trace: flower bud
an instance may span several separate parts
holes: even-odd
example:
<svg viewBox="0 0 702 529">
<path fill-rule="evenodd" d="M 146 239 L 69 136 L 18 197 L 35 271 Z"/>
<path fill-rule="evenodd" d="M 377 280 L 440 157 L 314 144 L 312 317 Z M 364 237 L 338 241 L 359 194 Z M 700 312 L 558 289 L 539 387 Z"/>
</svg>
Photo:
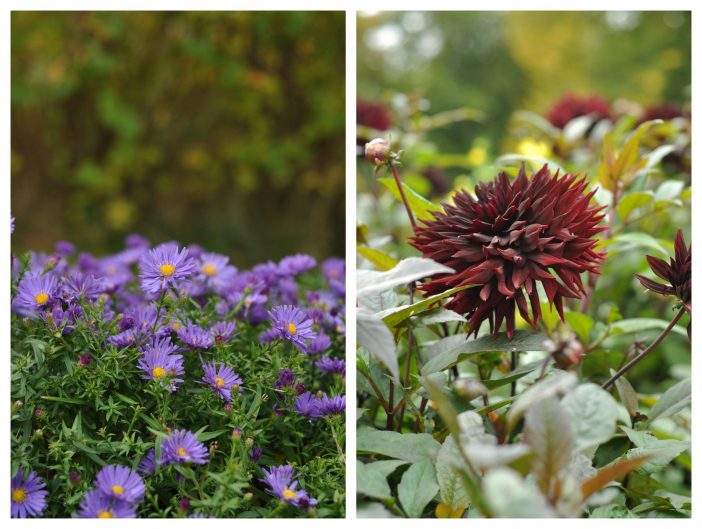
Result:
<svg viewBox="0 0 702 529">
<path fill-rule="evenodd" d="M 249 437 L 250 438 L 246 438 L 245 443 L 245 445 L 247 448 L 251 448 L 253 446 L 254 442 L 254 440 L 253 439 Z"/>
<path fill-rule="evenodd" d="M 564 370 L 571 370 L 576 368 L 579 363 L 584 352 L 583 346 L 577 338 L 573 335 L 559 341 L 551 354 L 557 367 Z"/>
<path fill-rule="evenodd" d="M 19 400 L 17 400 L 12 404 L 11 409 L 12 413 L 14 413 L 20 410 L 23 406 L 23 401 Z"/>
<path fill-rule="evenodd" d="M 253 498 L 253 494 L 250 492 L 248 492 L 244 494 L 243 499 L 246 502 L 250 502 Z"/>
<path fill-rule="evenodd" d="M 379 166 L 383 165 L 389 161 L 390 153 L 390 146 L 388 142 L 382 138 L 378 138 L 373 140 L 365 145 L 365 159 L 374 165 Z"/>
<path fill-rule="evenodd" d="M 243 433 L 241 429 L 237 427 L 236 427 L 232 429 L 231 435 L 232 439 L 237 440 L 239 440 L 242 436 Z"/>
</svg>

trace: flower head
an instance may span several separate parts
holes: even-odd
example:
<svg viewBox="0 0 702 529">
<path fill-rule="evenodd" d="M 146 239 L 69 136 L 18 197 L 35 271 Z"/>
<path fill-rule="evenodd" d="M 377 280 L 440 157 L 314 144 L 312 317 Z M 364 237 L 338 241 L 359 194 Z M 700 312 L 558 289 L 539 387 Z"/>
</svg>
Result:
<svg viewBox="0 0 702 529">
<path fill-rule="evenodd" d="M 138 472 L 143 475 L 152 475 L 156 473 L 156 466 L 155 451 L 152 447 L 146 454 L 141 461 L 138 467 Z"/>
<path fill-rule="evenodd" d="M 156 247 L 143 256 L 140 261 L 140 275 L 141 289 L 148 293 L 157 294 L 172 286 L 177 287 L 179 281 L 189 277 L 196 269 L 195 262 L 191 259 L 187 247 L 180 250 L 176 244 L 166 243 Z"/>
<path fill-rule="evenodd" d="M 313 257 L 305 254 L 297 254 L 285 257 L 280 262 L 278 266 L 278 273 L 284 276 L 295 276 L 311 270 L 316 267 L 317 263 Z"/>
<path fill-rule="evenodd" d="M 108 465 L 97 474 L 95 482 L 97 489 L 106 497 L 131 504 L 137 503 L 142 500 L 145 493 L 145 486 L 140 476 L 125 466 L 117 465 Z"/>
<path fill-rule="evenodd" d="M 652 271 L 659 277 L 669 284 L 662 284 L 638 274 L 633 274 L 645 288 L 662 295 L 674 295 L 682 302 L 685 309 L 691 313 L 691 297 L 692 293 L 691 280 L 691 246 L 686 246 L 682 230 L 678 230 L 674 245 L 675 249 L 675 256 L 670 258 L 669 264 L 656 257 L 647 255 L 647 259 Z"/>
<path fill-rule="evenodd" d="M 325 356 L 319 359 L 315 364 L 318 369 L 323 372 L 330 373 L 345 375 L 346 364 L 344 359 L 333 359 L 329 357 Z"/>
<path fill-rule="evenodd" d="M 242 383 L 242 379 L 235 373 L 233 369 L 223 364 L 217 364 L 213 361 L 210 363 L 203 363 L 202 365 L 205 375 L 201 380 L 210 386 L 216 394 L 229 403 L 232 399 L 231 393 L 233 389 L 237 394 Z"/>
<path fill-rule="evenodd" d="M 136 511 L 134 505 L 126 502 L 116 501 L 110 497 L 103 494 L 101 490 L 97 489 L 93 489 L 86 492 L 85 496 L 81 502 L 77 518 L 136 518 Z"/>
<path fill-rule="evenodd" d="M 185 430 L 174 430 L 169 436 L 164 439 L 162 447 L 162 457 L 158 464 L 169 464 L 186 463 L 205 464 L 208 460 L 208 452 L 204 444 L 198 441 L 196 436 L 192 432 Z"/>
<path fill-rule="evenodd" d="M 189 323 L 187 326 L 179 328 L 177 331 L 178 338 L 192 348 L 199 349 L 209 349 L 214 343 L 214 339 L 210 331 L 203 328 L 193 323 Z"/>
<path fill-rule="evenodd" d="M 320 400 L 315 396 L 309 392 L 305 392 L 297 398 L 294 404 L 294 410 L 299 414 L 311 419 L 316 419 L 322 416 L 320 409 Z"/>
<path fill-rule="evenodd" d="M 603 217 L 600 208 L 590 204 L 594 191 L 587 193 L 587 181 L 570 174 L 552 175 L 546 166 L 528 178 L 523 165 L 517 178 L 511 182 L 503 171 L 494 181 L 476 186 L 475 198 L 463 189 L 454 195 L 454 205 L 443 204 L 443 211 L 434 212 L 435 218 L 418 227 L 410 242 L 426 256 L 456 271 L 438 276 L 419 287 L 428 294 L 437 294 L 456 287 L 469 286 L 456 294 L 446 307 L 469 317 L 469 333 L 477 333 L 482 323 L 487 320 L 494 335 L 506 321 L 507 336 L 511 339 L 515 328 L 515 309 L 535 328 L 541 315 L 537 285 L 541 283 L 550 304 L 555 305 L 563 320 L 563 298 L 579 298 L 586 293 L 579 275 L 585 272 L 598 273 L 605 255 L 594 250 L 597 240 L 593 237 L 605 228 L 598 226 Z M 527 304 L 527 297 L 531 306 L 531 315 Z"/>
<path fill-rule="evenodd" d="M 307 340 L 312 340 L 316 337 L 316 333 L 312 328 L 312 321 L 308 319 L 304 311 L 295 306 L 289 305 L 282 305 L 274 308 L 269 314 L 273 321 L 273 327 L 277 333 L 277 337 L 291 342 L 303 351 L 307 349 Z"/>
<path fill-rule="evenodd" d="M 231 338 L 234 333 L 236 329 L 236 322 L 232 321 L 233 322 L 216 322 L 210 330 L 215 342 L 219 344 L 227 341 Z"/>
<path fill-rule="evenodd" d="M 46 485 L 33 470 L 24 477 L 24 471 L 20 468 L 15 476 L 11 481 L 11 517 L 18 518 L 36 517 L 42 514 L 47 505 L 46 499 L 47 491 L 43 490 Z"/>
<path fill-rule="evenodd" d="M 162 387 L 166 382 L 171 390 L 175 389 L 178 384 L 184 381 L 176 376 L 184 374 L 182 355 L 177 354 L 173 354 L 176 348 L 168 338 L 156 339 L 153 344 L 147 347 L 138 362 L 138 367 L 145 372 L 140 376 L 145 379 L 149 379 L 158 381 Z"/>
<path fill-rule="evenodd" d="M 380 131 L 387 131 L 392 125 L 392 117 L 387 107 L 384 103 L 361 100 L 357 100 L 356 107 L 356 123 Z"/>
<path fill-rule="evenodd" d="M 319 399 L 319 412 L 324 416 L 341 414 L 345 412 L 346 404 L 345 395 L 339 395 L 333 396 L 323 395 L 321 399 Z"/>
<path fill-rule="evenodd" d="M 53 274 L 44 274 L 24 277 L 18 286 L 17 296 L 14 301 L 17 307 L 22 310 L 25 314 L 30 315 L 34 314 L 38 311 L 46 309 L 55 298 L 58 292 L 58 286 L 56 278 Z"/>
<path fill-rule="evenodd" d="M 322 262 L 322 271 L 324 275 L 327 280 L 343 280 L 345 276 L 345 260 L 340 258 L 335 257 L 331 257 Z"/>
<path fill-rule="evenodd" d="M 556 101 L 548 113 L 548 120 L 556 127 L 562 129 L 572 120 L 577 117 L 588 115 L 592 115 L 596 120 L 605 119 L 611 119 L 612 114 L 608 103 L 605 99 L 595 96 L 582 96 L 568 93 Z"/>
<path fill-rule="evenodd" d="M 283 501 L 299 508 L 307 508 L 305 507 L 316 505 L 317 500 L 309 497 L 308 493 L 303 489 L 297 490 L 298 484 L 297 476 L 294 471 L 293 467 L 289 465 L 282 465 L 262 469 L 264 477 L 261 481 L 267 485 L 266 492 L 272 495 L 277 496 Z"/>
</svg>

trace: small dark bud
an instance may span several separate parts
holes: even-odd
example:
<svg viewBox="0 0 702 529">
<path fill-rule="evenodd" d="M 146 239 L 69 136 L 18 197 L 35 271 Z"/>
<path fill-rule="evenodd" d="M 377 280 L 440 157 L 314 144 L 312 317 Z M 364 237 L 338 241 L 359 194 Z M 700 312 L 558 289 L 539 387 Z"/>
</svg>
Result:
<svg viewBox="0 0 702 529">
<path fill-rule="evenodd" d="M 386 164 L 390 159 L 390 146 L 388 142 L 382 138 L 378 138 L 373 140 L 365 145 L 365 159 L 374 165 L 379 166 Z"/>
</svg>

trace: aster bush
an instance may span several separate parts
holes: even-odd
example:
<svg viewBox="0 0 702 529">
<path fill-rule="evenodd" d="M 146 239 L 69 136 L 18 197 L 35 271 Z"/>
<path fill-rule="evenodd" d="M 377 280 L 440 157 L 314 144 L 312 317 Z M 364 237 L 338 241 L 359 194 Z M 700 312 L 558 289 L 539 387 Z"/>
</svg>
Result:
<svg viewBox="0 0 702 529">
<path fill-rule="evenodd" d="M 140 236 L 129 236 L 124 249 L 113 255 L 95 256 L 60 241 L 52 254 L 33 252 L 12 257 L 11 510 L 12 517 L 148 518 L 221 517 L 344 517 L 345 491 L 345 358 L 344 260 L 332 258 L 319 263 L 311 256 L 298 254 L 240 271 L 227 257 L 171 242 L 153 246 Z"/>
<path fill-rule="evenodd" d="M 396 121 L 385 135 L 368 142 L 358 164 L 357 295 L 357 486 L 360 517 L 489 517 L 674 518 L 691 516 L 691 392 L 690 369 L 692 307 L 689 174 L 684 164 L 689 116 L 629 112 L 599 96 L 568 94 L 543 115 L 519 112 L 505 132 L 505 152 L 494 156 L 473 146 L 466 156 L 443 152 L 417 125 L 449 127 L 453 120 L 413 114 L 410 122 Z M 459 111 L 442 115 L 466 118 L 480 113 Z M 448 185 L 436 186 L 438 173 Z"/>
</svg>

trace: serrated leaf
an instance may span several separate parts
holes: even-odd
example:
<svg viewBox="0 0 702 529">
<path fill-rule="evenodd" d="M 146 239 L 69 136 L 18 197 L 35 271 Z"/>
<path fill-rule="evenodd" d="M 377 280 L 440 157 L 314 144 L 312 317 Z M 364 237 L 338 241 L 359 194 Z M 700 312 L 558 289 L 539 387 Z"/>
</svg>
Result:
<svg viewBox="0 0 702 529">
<path fill-rule="evenodd" d="M 510 341 L 503 332 L 496 337 L 486 336 L 473 340 L 468 339 L 468 334 L 457 334 L 440 340 L 425 349 L 423 353 L 423 358 L 428 359 L 422 369 L 422 374 L 426 375 L 447 369 L 469 357 L 481 353 L 495 351 L 546 351 L 549 346 L 549 339 L 544 334 L 524 331 L 516 331 Z"/>
<path fill-rule="evenodd" d="M 421 517 L 423 510 L 438 492 L 439 486 L 437 482 L 433 463 L 427 458 L 412 464 L 408 470 L 404 473 L 398 487 L 398 499 L 409 518 L 417 518 Z"/>
<path fill-rule="evenodd" d="M 577 386 L 574 391 L 566 395 L 562 401 L 562 406 L 569 418 L 573 431 L 575 452 L 581 452 L 585 449 L 599 445 L 607 441 L 615 434 L 618 414 L 618 405 L 612 396 L 598 385 L 591 383 L 587 383 Z"/>
<path fill-rule="evenodd" d="M 555 397 L 549 397 L 534 404 L 529 408 L 525 415 L 524 437 L 534 456 L 532 464 L 532 472 L 542 493 L 550 498 L 557 499 L 560 492 L 561 474 L 567 467 L 570 461 L 573 442 L 573 435 L 569 419 L 563 408 Z"/>
</svg>

